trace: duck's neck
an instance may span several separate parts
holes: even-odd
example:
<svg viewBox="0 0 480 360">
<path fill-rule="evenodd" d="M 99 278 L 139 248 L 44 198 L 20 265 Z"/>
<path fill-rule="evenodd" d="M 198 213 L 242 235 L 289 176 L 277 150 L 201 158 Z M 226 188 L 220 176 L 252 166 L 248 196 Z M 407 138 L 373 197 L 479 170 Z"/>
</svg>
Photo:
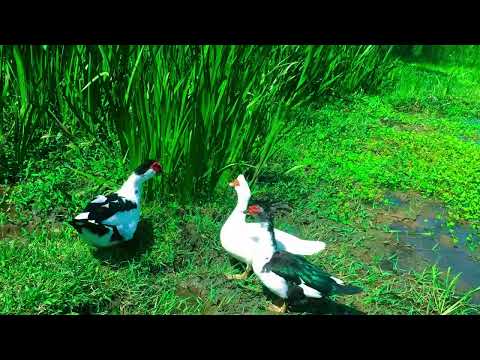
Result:
<svg viewBox="0 0 480 360">
<path fill-rule="evenodd" d="M 118 195 L 122 196 L 130 200 L 136 202 L 139 206 L 142 192 L 142 188 L 144 181 L 142 177 L 137 175 L 133 172 L 118 191 Z"/>
<path fill-rule="evenodd" d="M 237 204 L 235 208 L 235 211 L 240 212 L 243 214 L 244 211 L 247 210 L 249 199 L 250 201 L 250 197 L 242 196 L 238 196 L 237 200 Z"/>
<path fill-rule="evenodd" d="M 262 220 L 260 224 L 262 228 L 266 230 L 266 231 L 259 242 L 257 247 L 256 256 L 264 261 L 268 261 L 278 249 L 277 250 L 277 245 L 274 233 L 273 223 L 268 220 Z"/>
<path fill-rule="evenodd" d="M 243 213 L 247 208 L 248 207 L 249 197 L 242 196 L 238 196 L 237 198 L 237 202 L 236 206 L 229 217 L 227 221 L 231 221 L 235 222 L 238 221 L 242 222 L 241 221 L 245 222 L 246 216 L 247 215 Z"/>
<path fill-rule="evenodd" d="M 269 232 L 270 238 L 269 247 L 270 245 L 275 252 L 277 249 L 277 241 L 275 236 L 273 219 L 269 214 L 262 224 L 262 226 L 266 227 L 267 231 Z"/>
</svg>

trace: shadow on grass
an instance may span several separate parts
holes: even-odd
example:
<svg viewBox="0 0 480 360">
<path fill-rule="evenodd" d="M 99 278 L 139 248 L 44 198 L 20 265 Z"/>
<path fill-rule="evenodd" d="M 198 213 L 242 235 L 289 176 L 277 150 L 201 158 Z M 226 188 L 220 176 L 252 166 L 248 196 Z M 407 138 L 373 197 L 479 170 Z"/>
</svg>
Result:
<svg viewBox="0 0 480 360">
<path fill-rule="evenodd" d="M 293 314 L 331 315 L 364 315 L 367 314 L 353 307 L 344 304 L 338 303 L 328 298 L 318 299 L 309 299 L 300 300 L 295 302 L 288 303 L 288 313 Z M 267 299 L 269 301 L 279 306 L 281 299 L 264 286 L 262 286 L 262 293 Z M 234 269 L 233 274 L 241 274 L 245 269 L 245 265 L 241 262 L 234 258 L 230 258 L 230 263 Z"/>
<path fill-rule="evenodd" d="M 353 307 L 343 304 L 334 302 L 330 299 L 309 299 L 301 303 L 290 305 L 290 311 L 298 313 L 325 315 L 365 315 L 365 313 Z"/>
<path fill-rule="evenodd" d="M 299 301 L 288 303 L 288 313 L 315 315 L 365 315 L 365 313 L 353 307 L 336 302 L 328 298 L 316 299 L 309 298 Z M 263 287 L 263 292 L 267 299 L 273 303 L 279 305 L 279 300 L 282 300 L 271 292 L 267 288 Z"/>
<path fill-rule="evenodd" d="M 141 220 L 139 223 L 133 239 L 129 241 L 119 244 L 110 248 L 100 248 L 92 250 L 92 255 L 97 259 L 106 265 L 109 265 L 113 267 L 119 267 L 126 266 L 129 260 L 141 258 L 140 257 L 144 254 L 152 247 L 154 243 L 153 228 L 152 223 L 148 220 Z"/>
</svg>

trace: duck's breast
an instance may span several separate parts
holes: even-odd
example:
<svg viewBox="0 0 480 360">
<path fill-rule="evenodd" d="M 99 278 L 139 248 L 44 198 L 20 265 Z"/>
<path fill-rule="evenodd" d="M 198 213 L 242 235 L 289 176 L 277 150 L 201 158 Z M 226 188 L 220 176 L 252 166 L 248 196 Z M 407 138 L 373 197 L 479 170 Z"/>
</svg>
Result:
<svg viewBox="0 0 480 360">
<path fill-rule="evenodd" d="M 263 271 L 255 268 L 255 261 L 253 267 L 256 274 L 264 285 L 271 291 L 278 296 L 284 299 L 288 298 L 288 284 L 286 280 L 280 276 L 271 271 L 261 272 Z"/>
<path fill-rule="evenodd" d="M 246 230 L 239 227 L 232 227 L 227 224 L 222 227 L 220 235 L 222 247 L 231 255 L 241 261 L 245 263 L 250 264 L 252 261 L 253 252 L 255 244 L 254 240 L 249 234 Z"/>
</svg>

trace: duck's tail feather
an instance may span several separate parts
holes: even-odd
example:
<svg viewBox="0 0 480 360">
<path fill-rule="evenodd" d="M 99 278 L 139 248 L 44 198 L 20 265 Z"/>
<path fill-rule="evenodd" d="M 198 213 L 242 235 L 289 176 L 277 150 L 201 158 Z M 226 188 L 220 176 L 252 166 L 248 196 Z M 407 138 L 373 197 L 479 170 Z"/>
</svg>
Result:
<svg viewBox="0 0 480 360">
<path fill-rule="evenodd" d="M 73 219 L 67 222 L 78 232 L 81 232 L 81 226 L 85 224 L 85 220 Z"/>
<path fill-rule="evenodd" d="M 341 285 L 339 284 L 335 286 L 335 288 L 334 293 L 340 295 L 350 295 L 357 294 L 363 292 L 363 290 L 362 288 L 350 285 Z"/>
</svg>

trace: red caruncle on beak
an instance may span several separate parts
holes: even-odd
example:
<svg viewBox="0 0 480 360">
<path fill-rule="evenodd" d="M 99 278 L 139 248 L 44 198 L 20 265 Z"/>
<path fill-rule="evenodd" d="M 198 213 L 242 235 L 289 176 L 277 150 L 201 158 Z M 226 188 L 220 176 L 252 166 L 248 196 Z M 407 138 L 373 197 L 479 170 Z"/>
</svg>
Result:
<svg viewBox="0 0 480 360">
<path fill-rule="evenodd" d="M 153 163 L 151 167 L 154 171 L 158 173 L 162 172 L 162 168 L 160 164 L 158 162 L 154 162 L 156 163 Z"/>
</svg>

